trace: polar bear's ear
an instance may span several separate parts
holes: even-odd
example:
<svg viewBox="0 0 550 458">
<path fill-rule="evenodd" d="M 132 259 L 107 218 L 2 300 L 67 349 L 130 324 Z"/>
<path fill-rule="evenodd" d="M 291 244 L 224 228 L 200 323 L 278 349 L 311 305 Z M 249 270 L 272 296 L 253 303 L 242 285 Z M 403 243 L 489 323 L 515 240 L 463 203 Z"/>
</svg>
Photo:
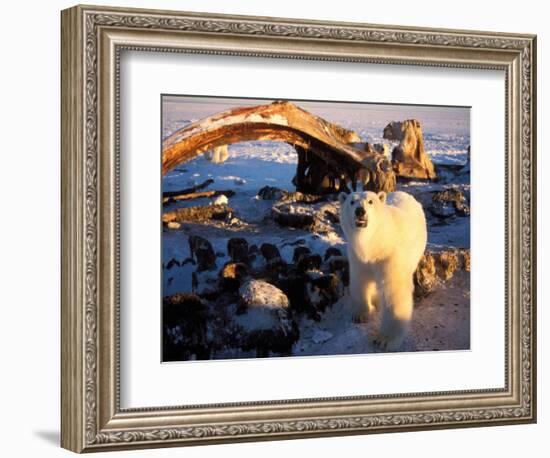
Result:
<svg viewBox="0 0 550 458">
<path fill-rule="evenodd" d="M 348 194 L 344 192 L 341 192 L 338 197 L 338 198 L 340 205 L 343 205 L 347 198 Z"/>
<path fill-rule="evenodd" d="M 386 192 L 382 191 L 377 194 L 379 199 L 382 203 L 386 203 L 386 199 L 387 195 Z"/>
</svg>

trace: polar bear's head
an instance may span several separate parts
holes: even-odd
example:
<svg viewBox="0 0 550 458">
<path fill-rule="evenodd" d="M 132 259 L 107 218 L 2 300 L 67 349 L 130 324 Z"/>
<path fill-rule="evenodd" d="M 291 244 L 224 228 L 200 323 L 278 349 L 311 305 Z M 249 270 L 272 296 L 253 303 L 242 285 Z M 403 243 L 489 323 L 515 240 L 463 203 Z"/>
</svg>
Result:
<svg viewBox="0 0 550 458">
<path fill-rule="evenodd" d="M 354 192 L 349 194 L 343 193 L 339 194 L 340 210 L 340 222 L 344 232 L 348 236 L 353 233 L 362 232 L 374 232 L 380 221 L 380 214 L 386 203 L 386 193 L 382 192 L 376 193 L 368 191 L 366 192 Z"/>
</svg>

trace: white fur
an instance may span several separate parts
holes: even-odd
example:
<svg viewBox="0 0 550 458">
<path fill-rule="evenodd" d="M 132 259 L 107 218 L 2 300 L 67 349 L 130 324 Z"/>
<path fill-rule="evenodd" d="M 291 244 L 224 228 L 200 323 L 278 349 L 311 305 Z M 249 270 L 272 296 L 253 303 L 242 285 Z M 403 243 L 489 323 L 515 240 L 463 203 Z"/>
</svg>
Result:
<svg viewBox="0 0 550 458">
<path fill-rule="evenodd" d="M 212 201 L 213 206 L 214 205 L 228 205 L 229 201 L 227 197 L 223 194 L 218 196 Z"/>
<path fill-rule="evenodd" d="M 355 320 L 364 321 L 378 305 L 382 305 L 382 318 L 379 342 L 384 349 L 394 351 L 399 348 L 406 334 L 413 312 L 413 274 L 425 250 L 427 239 L 426 221 L 422 206 L 412 195 L 402 192 L 387 193 L 361 192 L 340 195 L 340 222 L 347 241 L 347 248 L 350 267 L 350 296 Z M 354 210 L 361 206 L 366 212 L 367 226 L 363 228 L 356 225 L 357 216 Z"/>
<path fill-rule="evenodd" d="M 210 161 L 214 163 L 222 163 L 226 161 L 229 156 L 228 151 L 228 145 L 222 145 L 213 148 L 213 150 L 205 152 L 205 157 Z"/>
</svg>

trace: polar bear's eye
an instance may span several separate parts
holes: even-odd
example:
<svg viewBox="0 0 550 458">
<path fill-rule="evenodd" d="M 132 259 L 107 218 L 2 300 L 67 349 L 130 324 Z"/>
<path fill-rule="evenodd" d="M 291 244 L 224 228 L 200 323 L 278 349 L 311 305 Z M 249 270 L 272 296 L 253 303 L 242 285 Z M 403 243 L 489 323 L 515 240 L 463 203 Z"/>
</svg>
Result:
<svg viewBox="0 0 550 458">
<path fill-rule="evenodd" d="M 370 200 L 369 199 L 368 204 L 372 205 L 374 203 L 372 202 L 374 201 Z"/>
</svg>

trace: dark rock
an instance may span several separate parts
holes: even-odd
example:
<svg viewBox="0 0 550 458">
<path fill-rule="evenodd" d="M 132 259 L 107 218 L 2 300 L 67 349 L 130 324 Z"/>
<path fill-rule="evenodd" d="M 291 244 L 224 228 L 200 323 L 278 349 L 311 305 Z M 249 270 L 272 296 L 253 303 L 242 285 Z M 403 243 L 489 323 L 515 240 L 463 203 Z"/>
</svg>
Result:
<svg viewBox="0 0 550 458">
<path fill-rule="evenodd" d="M 341 257 L 342 255 L 342 253 L 340 249 L 333 247 L 329 247 L 326 251 L 324 257 L 324 261 L 327 261 L 329 258 L 334 257 Z"/>
<path fill-rule="evenodd" d="M 192 291 L 196 294 L 202 297 L 211 299 L 215 299 L 219 292 L 219 283 L 218 274 L 213 270 L 208 270 L 204 271 L 196 271 L 192 273 Z"/>
<path fill-rule="evenodd" d="M 169 270 L 173 268 L 173 267 L 177 265 L 178 267 L 182 265 L 175 259 L 173 258 L 167 263 L 166 268 Z"/>
<path fill-rule="evenodd" d="M 443 191 L 437 192 L 433 195 L 432 200 L 435 202 L 439 201 L 442 202 L 465 202 L 466 200 L 464 194 L 459 190 L 455 188 L 451 188 Z"/>
<path fill-rule="evenodd" d="M 230 257 L 234 262 L 243 263 L 249 263 L 249 249 L 247 240 L 243 238 L 230 238 L 227 244 L 227 252 Z"/>
<path fill-rule="evenodd" d="M 282 207 L 278 208 L 272 208 L 272 217 L 275 222 L 281 226 L 299 229 L 314 231 L 316 220 L 314 215 L 310 213 L 293 213 L 287 209 Z"/>
<path fill-rule="evenodd" d="M 169 324 L 180 316 L 179 310 L 200 310 L 205 309 L 205 303 L 197 296 L 193 294 L 181 293 L 163 297 L 163 306 L 168 308 L 163 311 L 163 321 L 168 324 Z"/>
<path fill-rule="evenodd" d="M 292 352 L 292 347 L 299 337 L 299 329 L 296 323 L 290 319 L 285 311 L 280 311 L 277 314 L 254 309 L 236 317 L 236 324 L 240 327 L 238 336 L 239 346 L 242 350 L 247 351 L 255 350 L 257 358 L 264 358 L 273 355 L 291 356 Z"/>
<path fill-rule="evenodd" d="M 322 262 L 321 256 L 317 254 L 303 254 L 299 259 L 296 267 L 299 272 L 304 272 L 314 270 L 320 270 Z"/>
<path fill-rule="evenodd" d="M 330 210 L 325 210 L 325 212 L 324 213 L 326 218 L 330 223 L 337 224 L 340 222 L 339 216 L 337 213 Z"/>
<path fill-rule="evenodd" d="M 455 203 L 455 208 L 459 216 L 469 216 L 470 214 L 470 210 L 469 206 L 465 203 L 461 203 Z"/>
<path fill-rule="evenodd" d="M 282 198 L 287 192 L 279 188 L 270 186 L 264 186 L 264 187 L 260 189 L 257 195 L 263 200 L 278 200 Z"/>
<path fill-rule="evenodd" d="M 262 254 L 267 262 L 268 262 L 274 259 L 281 258 L 281 257 L 280 253 L 278 249 L 275 245 L 269 243 L 265 243 L 261 245 L 260 249 Z"/>
<path fill-rule="evenodd" d="M 418 298 L 424 297 L 434 290 L 439 283 L 439 280 L 437 276 L 434 256 L 428 252 L 423 255 L 415 272 L 413 278 L 415 286 L 415 297 Z"/>
<path fill-rule="evenodd" d="M 470 216 L 470 210 L 465 196 L 463 192 L 455 188 L 451 188 L 440 192 L 435 193 L 432 198 L 433 203 L 430 210 L 433 214 L 439 217 L 445 218 L 456 215 L 461 216 Z"/>
<path fill-rule="evenodd" d="M 271 214 L 273 219 L 279 226 L 290 227 L 296 229 L 302 229 L 308 231 L 315 231 L 316 223 L 315 215 L 312 213 L 293 213 L 290 208 L 280 207 L 273 207 Z"/>
<path fill-rule="evenodd" d="M 436 268 L 439 276 L 445 281 L 450 280 L 459 266 L 458 252 L 454 251 L 444 251 L 437 254 L 436 257 Z"/>
<path fill-rule="evenodd" d="M 335 274 L 328 274 L 324 275 L 307 275 L 305 285 L 305 300 L 308 307 L 312 313 L 313 317 L 318 319 L 320 313 L 324 312 L 327 308 L 339 300 L 343 294 L 343 286 L 339 277 Z"/>
<path fill-rule="evenodd" d="M 289 269 L 283 275 L 279 275 L 276 280 L 277 285 L 285 294 L 289 298 L 290 307 L 293 311 L 302 312 L 305 310 L 304 303 L 304 275 L 296 270 L 295 265 Z"/>
<path fill-rule="evenodd" d="M 295 192 L 286 192 L 280 200 L 283 202 L 294 203 L 310 204 L 314 204 L 325 201 L 327 200 L 327 196 L 323 195 L 319 195 L 300 192 L 299 190 Z"/>
<path fill-rule="evenodd" d="M 466 272 L 470 272 L 470 250 L 466 249 L 464 250 L 460 250 L 459 253 L 460 263 L 460 267 L 466 271 Z"/>
<path fill-rule="evenodd" d="M 448 202 L 434 202 L 429 209 L 431 213 L 435 216 L 439 218 L 448 218 L 456 215 L 456 211 L 453 204 Z"/>
<path fill-rule="evenodd" d="M 253 267 L 258 267 L 262 258 L 259 248 L 258 249 L 257 245 L 252 244 L 249 248 L 248 254 L 249 264 Z"/>
<path fill-rule="evenodd" d="M 418 299 L 426 296 L 434 290 L 439 285 L 451 279 L 454 275 L 456 271 L 460 269 L 469 272 L 470 268 L 470 249 L 452 249 L 439 252 L 426 252 L 421 259 L 417 268 L 414 274 L 415 296 Z"/>
<path fill-rule="evenodd" d="M 278 203 L 272 207 L 271 214 L 272 220 L 280 226 L 295 229 L 299 229 L 317 234 L 327 234 L 335 231 L 337 224 L 337 219 L 330 216 L 331 214 L 335 215 L 338 211 L 338 200 L 328 200 L 319 204 L 304 205 L 300 203 Z"/>
<path fill-rule="evenodd" d="M 248 266 L 246 264 L 237 262 L 230 262 L 225 264 L 219 273 L 220 281 L 220 288 L 230 291 L 237 291 L 242 283 L 248 278 L 249 272 Z"/>
<path fill-rule="evenodd" d="M 311 250 L 308 247 L 304 246 L 299 246 L 295 248 L 293 255 L 293 263 L 297 263 L 304 255 L 311 254 Z"/>
<path fill-rule="evenodd" d="M 266 261 L 267 274 L 271 277 L 276 278 L 278 274 L 285 272 L 287 268 L 287 264 L 282 258 L 278 249 L 275 245 L 267 243 L 263 243 L 260 248 L 262 254 Z"/>
<path fill-rule="evenodd" d="M 284 356 L 290 356 L 292 353 L 292 348 L 294 344 L 299 338 L 299 329 L 295 322 L 286 318 L 281 318 L 279 322 L 275 322 L 272 329 L 262 329 L 250 331 L 243 339 L 241 348 L 246 351 L 256 350 L 256 357 L 261 358 L 269 357 L 272 354 L 278 354 Z"/>
<path fill-rule="evenodd" d="M 291 353 L 292 346 L 299 337 L 299 331 L 297 325 L 291 318 L 288 311 L 289 301 L 285 294 L 278 288 L 266 282 L 257 280 L 249 280 L 240 287 L 239 292 L 241 303 L 244 307 L 235 318 L 235 322 L 241 329 L 240 347 L 245 351 L 255 350 L 257 357 L 267 357 L 272 353 L 287 355 Z"/>
<path fill-rule="evenodd" d="M 295 203 L 314 204 L 326 200 L 326 196 L 299 192 L 293 192 L 270 186 L 263 186 L 258 193 L 258 197 L 264 200 L 275 200 L 283 202 Z"/>
<path fill-rule="evenodd" d="M 189 238 L 189 244 L 191 255 L 197 261 L 197 269 L 200 273 L 202 271 L 215 269 L 216 265 L 216 256 L 212 246 L 208 240 L 202 237 L 195 235 L 191 235 Z"/>
<path fill-rule="evenodd" d="M 197 296 L 193 294 L 176 294 L 163 298 L 163 314 L 162 318 L 163 334 L 163 361 L 181 361 L 193 358 L 200 359 L 210 359 L 210 350 L 207 335 L 208 310 L 206 304 Z"/>
<path fill-rule="evenodd" d="M 313 271 L 301 272 L 295 268 L 290 270 L 286 276 L 279 277 L 278 285 L 288 297 L 290 304 L 290 308 L 294 313 L 303 314 L 314 320 L 320 320 L 323 312 L 342 297 L 344 292 L 344 285 L 343 280 L 344 276 L 341 272 L 335 273 L 324 274 L 318 271 Z"/>
<path fill-rule="evenodd" d="M 349 262 L 347 258 L 343 256 L 333 256 L 329 258 L 328 267 L 329 265 L 329 272 L 338 275 L 344 286 L 349 286 Z"/>
</svg>

